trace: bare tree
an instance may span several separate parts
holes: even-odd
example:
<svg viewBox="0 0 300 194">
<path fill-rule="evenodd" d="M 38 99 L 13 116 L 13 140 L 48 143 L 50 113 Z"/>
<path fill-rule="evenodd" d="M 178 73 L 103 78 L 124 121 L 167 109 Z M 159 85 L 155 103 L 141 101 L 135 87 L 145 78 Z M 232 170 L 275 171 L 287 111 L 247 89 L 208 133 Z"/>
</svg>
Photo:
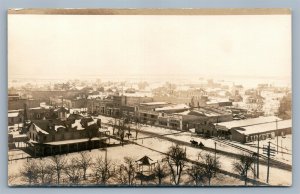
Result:
<svg viewBox="0 0 300 194">
<path fill-rule="evenodd" d="M 83 179 L 86 180 L 86 173 L 87 169 L 91 166 L 92 162 L 92 159 L 90 155 L 86 152 L 80 152 L 80 155 L 76 160 L 77 165 L 83 170 Z"/>
<path fill-rule="evenodd" d="M 115 171 L 115 164 L 110 160 L 104 159 L 101 157 L 97 157 L 95 162 L 93 166 L 94 176 L 97 183 L 97 184 L 100 183 L 105 185 L 109 179 L 113 177 L 115 174 L 114 169 Z"/>
<path fill-rule="evenodd" d="M 242 155 L 241 154 L 238 160 L 238 161 L 233 162 L 233 170 L 237 172 L 244 178 L 245 184 L 246 185 L 247 185 L 248 175 L 248 171 L 254 171 L 254 169 L 252 165 L 255 161 L 255 160 L 254 156 L 245 154 Z"/>
<path fill-rule="evenodd" d="M 53 178 L 53 171 L 51 166 L 47 160 L 40 160 L 41 161 L 37 162 L 38 178 L 42 185 L 43 184 L 50 184 L 52 182 Z"/>
<path fill-rule="evenodd" d="M 22 179 L 29 183 L 29 184 L 36 183 L 37 183 L 38 179 L 38 171 L 36 163 L 34 160 L 31 160 L 25 163 L 24 164 L 22 168 L 20 173 L 22 177 Z"/>
<path fill-rule="evenodd" d="M 167 167 L 167 165 L 166 164 L 161 162 L 157 162 L 157 164 L 154 169 L 153 172 L 154 170 L 154 174 L 155 176 L 158 180 L 158 184 L 160 185 L 162 184 L 162 180 L 166 177 L 168 176 Z"/>
<path fill-rule="evenodd" d="M 192 180 L 195 184 L 197 186 L 203 185 L 203 184 L 205 181 L 206 175 L 205 168 L 200 164 L 195 164 L 191 166 L 187 171 L 187 173 Z"/>
<path fill-rule="evenodd" d="M 213 176 L 214 177 L 220 168 L 221 166 L 218 158 L 213 157 L 211 154 L 205 154 L 204 159 L 203 157 L 204 172 L 206 176 L 208 179 L 209 186 L 211 184 L 211 180 Z"/>
<path fill-rule="evenodd" d="M 120 183 L 122 185 L 128 184 L 128 178 L 125 171 L 125 167 L 124 164 L 120 164 L 122 165 L 119 165 L 116 172 L 116 176 L 118 183 Z"/>
<path fill-rule="evenodd" d="M 80 180 L 81 174 L 81 166 L 80 168 L 78 161 L 77 163 L 77 158 L 72 158 L 66 165 L 64 169 L 65 174 L 69 177 L 69 181 L 73 184 L 78 184 Z"/>
<path fill-rule="evenodd" d="M 57 183 L 58 184 L 60 184 L 60 181 L 61 175 L 63 171 L 66 166 L 67 162 L 67 159 L 65 157 L 57 155 L 51 157 L 51 166 L 56 175 Z"/>
<path fill-rule="evenodd" d="M 178 145 L 174 146 L 171 146 L 168 151 L 167 154 L 168 155 L 166 159 L 172 176 L 173 181 L 175 185 L 179 185 L 181 176 L 185 166 L 186 166 L 186 151 Z"/>
<path fill-rule="evenodd" d="M 122 184 L 133 185 L 136 173 L 135 162 L 135 160 L 133 158 L 129 157 L 124 157 L 124 164 L 121 164 L 117 173 L 118 179 L 118 181 Z"/>
</svg>

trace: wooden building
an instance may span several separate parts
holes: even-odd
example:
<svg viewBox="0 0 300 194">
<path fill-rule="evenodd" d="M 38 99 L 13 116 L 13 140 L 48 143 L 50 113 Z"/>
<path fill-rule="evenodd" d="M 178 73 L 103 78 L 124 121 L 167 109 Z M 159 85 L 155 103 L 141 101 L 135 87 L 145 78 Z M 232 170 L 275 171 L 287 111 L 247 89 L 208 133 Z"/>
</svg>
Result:
<svg viewBox="0 0 300 194">
<path fill-rule="evenodd" d="M 68 118 L 66 121 L 60 120 L 39 120 L 33 121 L 29 124 L 27 134 L 29 141 L 27 142 L 34 156 L 41 156 L 66 153 L 77 151 L 92 149 L 100 147 L 105 142 L 108 137 L 107 134 L 100 133 L 99 129 L 101 125 L 101 121 L 88 117 L 87 118 L 83 117 L 78 120 L 76 116 Z"/>
</svg>

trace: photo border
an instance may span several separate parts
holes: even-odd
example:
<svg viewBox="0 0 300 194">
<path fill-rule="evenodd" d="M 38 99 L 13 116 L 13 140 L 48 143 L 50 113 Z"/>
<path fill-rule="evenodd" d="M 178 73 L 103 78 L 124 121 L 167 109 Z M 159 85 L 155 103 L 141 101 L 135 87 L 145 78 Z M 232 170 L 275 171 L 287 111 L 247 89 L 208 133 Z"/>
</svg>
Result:
<svg viewBox="0 0 300 194">
<path fill-rule="evenodd" d="M 96 8 L 100 7 L 109 8 L 181 8 L 187 7 L 192 8 L 215 7 L 229 8 L 246 7 L 250 8 L 257 7 L 262 7 L 266 8 L 273 7 L 283 7 L 292 9 L 292 51 L 293 55 L 292 59 L 293 63 L 292 68 L 293 90 L 292 88 L 293 102 L 293 133 L 293 148 L 300 147 L 299 141 L 294 141 L 300 138 L 298 130 L 300 121 L 297 120 L 300 106 L 299 100 L 300 78 L 296 75 L 300 73 L 299 68 L 300 59 L 298 53 L 300 48 L 299 41 L 299 36 L 295 35 L 300 33 L 299 25 L 300 23 L 300 9 L 299 0 L 281 0 L 277 1 L 271 0 L 226 0 L 205 0 L 207 1 L 180 0 L 170 1 L 166 0 L 162 1 L 124 0 L 113 1 L 107 0 L 102 1 L 86 0 L 42 0 L 44 1 L 36 0 L 29 1 L 17 0 L 13 1 L 7 0 L 1 0 L 0 14 L 1 14 L 0 42 L 1 42 L 0 50 L 1 76 L 1 101 L 0 122 L 3 129 L 7 128 L 7 40 L 7 18 L 6 16 L 8 8 L 17 7 L 29 8 L 32 7 L 41 8 L 45 7 L 58 8 L 73 8 L 92 7 Z M 71 193 L 81 193 L 86 191 L 90 193 L 97 193 L 103 191 L 109 193 L 117 193 L 121 192 L 126 193 L 152 193 L 154 190 L 151 188 L 124 188 L 120 189 L 104 188 L 55 188 L 51 189 L 29 188 L 8 188 L 7 183 L 7 157 L 1 157 L 1 170 L 6 176 L 0 178 L 4 193 L 31 193 L 33 194 L 42 192 L 49 193 L 60 191 Z M 222 188 L 185 188 L 189 190 L 181 190 L 181 188 L 171 188 L 157 189 L 156 187 L 154 192 L 170 192 L 177 193 L 184 192 L 199 193 L 203 192 L 217 193 L 221 192 L 228 193 L 239 193 L 243 190 L 243 193 L 270 193 L 274 194 L 279 193 L 295 193 L 300 191 L 300 185 L 294 183 L 292 187 L 276 188 L 246 188 L 242 187 Z M 300 180 L 299 171 L 299 148 L 293 151 L 293 180 Z M 2 130 L 1 140 L 6 145 L 7 139 L 6 130 Z M 7 146 L 2 146 L 1 149 L 2 153 L 7 151 Z"/>
</svg>

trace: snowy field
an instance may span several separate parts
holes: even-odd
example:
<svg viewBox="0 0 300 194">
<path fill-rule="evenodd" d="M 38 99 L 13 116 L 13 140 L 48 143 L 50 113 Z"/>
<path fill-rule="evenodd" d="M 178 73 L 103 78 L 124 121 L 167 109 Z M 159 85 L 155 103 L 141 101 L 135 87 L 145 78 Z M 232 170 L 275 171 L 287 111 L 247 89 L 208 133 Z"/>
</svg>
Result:
<svg viewBox="0 0 300 194">
<path fill-rule="evenodd" d="M 206 147 L 214 148 L 215 141 L 212 139 L 205 139 L 201 137 L 194 136 L 191 132 L 185 132 L 178 134 L 173 134 L 171 133 L 178 133 L 178 130 L 174 130 L 158 127 L 151 126 L 147 126 L 143 125 L 141 128 L 141 131 L 153 132 L 160 135 L 170 134 L 167 137 L 181 141 L 188 142 L 192 139 L 199 142 L 201 141 Z M 270 179 L 269 183 L 273 185 L 291 185 L 292 181 L 292 172 L 289 171 L 270 167 Z M 166 152 L 172 143 L 172 142 L 154 137 L 141 140 L 137 140 L 137 143 L 148 147 L 161 152 Z M 285 154 L 280 153 L 276 155 L 274 159 L 290 164 L 292 163 L 292 157 L 291 153 L 292 143 L 292 136 L 288 134 L 284 140 L 283 138 L 283 145 L 282 147 L 287 149 L 290 151 Z M 232 163 L 236 160 L 232 158 L 224 155 L 219 154 L 220 160 L 222 163 L 222 169 L 227 171 L 232 172 Z M 203 155 L 210 152 L 203 151 L 197 148 L 190 147 L 186 147 L 188 158 L 193 160 L 197 160 L 200 152 L 202 156 Z M 222 147 L 222 150 L 227 151 L 231 153 L 243 153 L 241 150 L 225 144 L 223 143 L 217 142 L 217 149 Z M 267 165 L 260 165 L 260 181 L 265 183 L 267 174 Z M 236 144 L 242 147 L 256 152 L 257 148 L 247 145 L 234 142 L 229 142 L 235 144 Z M 102 119 L 102 122 L 106 123 L 111 118 L 102 116 L 98 117 Z M 260 141 L 260 146 L 266 145 L 269 140 Z M 138 139 L 146 136 L 139 133 L 138 135 Z M 269 141 L 273 142 L 272 143 L 276 144 L 276 138 Z M 281 144 L 281 137 L 279 137 L 279 141 Z M 134 128 L 134 125 L 131 127 Z M 135 133 L 132 134 L 135 135 Z"/>
<path fill-rule="evenodd" d="M 149 149 L 137 145 L 131 144 L 117 147 L 109 147 L 107 154 L 108 159 L 118 165 L 122 163 L 125 156 L 127 157 L 131 157 L 137 160 L 146 155 L 150 157 L 154 161 L 160 161 L 166 156 L 156 151 L 153 151 Z M 28 160 L 24 159 L 22 160 L 17 160 L 13 161 L 8 164 L 8 171 L 9 177 L 14 177 L 11 182 L 12 186 L 15 183 L 21 184 L 25 182 L 20 178 L 19 173 L 21 171 L 22 167 Z M 242 185 L 245 183 L 241 180 L 222 174 L 218 174 L 217 177 L 212 179 L 211 185 L 218 185 L 216 186 L 225 185 Z M 154 138 L 150 139 L 144 140 L 143 145 L 152 146 L 158 143 L 163 143 L 164 147 L 162 147 L 161 151 L 167 151 L 169 146 L 173 144 L 170 142 L 162 142 L 158 139 Z M 90 152 L 88 152 L 93 159 L 100 157 L 105 158 L 105 150 L 101 149 L 95 149 Z M 189 178 L 185 173 L 182 177 L 183 184 L 189 185 Z M 67 155 L 64 155 L 70 159 L 75 157 L 79 157 L 79 153 L 71 153 Z M 45 162 L 49 161 L 50 157 L 46 157 L 41 160 L 40 158 L 34 159 L 28 159 L 30 160 L 34 160 L 38 162 L 41 161 Z M 91 169 L 87 170 L 87 174 L 93 173 Z M 156 148 L 159 146 L 153 146 Z M 168 182 L 170 180 L 164 180 Z"/>
<path fill-rule="evenodd" d="M 132 137 L 130 140 L 139 145 L 129 144 L 123 146 L 111 147 L 108 148 L 108 158 L 118 164 L 122 163 L 124 157 L 127 156 L 131 157 L 137 160 L 145 155 L 149 156 L 154 161 L 160 160 L 165 156 L 161 153 L 166 153 L 169 147 L 175 144 L 170 140 L 165 140 L 158 137 L 152 137 L 141 132 L 138 133 L 137 141 L 135 139 L 136 131 L 132 131 Z M 192 139 L 199 142 L 201 141 L 206 147 L 214 148 L 214 140 L 198 137 L 189 132 L 183 132 L 176 134 L 180 131 L 156 127 L 142 126 L 141 131 L 151 132 L 160 135 L 170 134 L 166 137 L 182 141 L 188 142 Z M 292 182 L 292 172 L 289 171 L 271 167 L 270 170 L 270 179 L 269 183 L 272 185 L 290 186 Z M 208 153 L 213 154 L 213 153 L 202 150 L 198 148 L 186 146 L 187 157 L 192 160 L 196 161 L 206 154 Z M 217 155 L 221 163 L 221 169 L 230 172 L 234 173 L 232 165 L 235 159 L 226 155 L 218 154 Z M 17 176 L 21 169 L 26 159 L 21 160 L 16 160 L 9 162 L 8 167 L 9 176 Z M 223 185 L 239 185 L 244 183 L 240 180 L 237 180 L 232 177 L 222 181 L 214 182 Z M 217 142 L 217 149 L 220 148 L 229 152 L 240 153 L 242 152 L 238 149 L 219 142 Z M 259 181 L 266 182 L 267 170 L 267 166 L 260 164 L 260 177 Z M 102 149 L 95 149 L 89 152 L 94 159 L 99 156 L 104 157 L 106 152 Z M 291 151 L 291 135 L 283 139 L 283 148 Z M 249 145 L 246 145 L 235 143 L 242 147 L 256 151 L 256 148 Z M 20 155 L 22 151 L 17 152 L 15 151 L 8 151 L 12 158 L 17 156 L 15 155 Z M 102 120 L 102 122 L 106 123 L 112 118 L 99 116 Z M 71 153 L 66 156 L 70 158 L 79 156 L 79 153 Z M 112 135 L 112 127 L 108 127 L 104 130 L 109 130 Z M 260 141 L 260 145 L 264 145 L 268 141 Z M 111 142 L 119 143 L 118 140 L 111 139 Z M 280 152 L 276 157 L 276 159 L 280 158 L 281 154 Z M 276 144 L 276 139 L 272 139 L 272 143 Z M 250 172 L 249 178 L 253 178 L 253 176 Z M 287 163 L 291 162 L 291 159 L 286 161 Z M 124 140 L 128 140 L 127 136 Z M 279 139 L 279 140 L 281 144 L 281 139 Z M 132 128 L 134 128 L 133 124 Z"/>
<path fill-rule="evenodd" d="M 140 131 L 150 132 L 154 133 L 158 135 L 172 134 L 167 136 L 168 137 L 177 140 L 183 141 L 189 143 L 192 139 L 198 142 L 202 142 L 205 146 L 211 148 L 215 148 L 215 140 L 211 139 L 207 139 L 197 136 L 189 131 L 180 133 L 177 133 L 181 131 L 158 127 L 145 125 L 141 125 Z M 278 153 L 276 153 L 273 159 L 292 165 L 292 135 L 286 135 L 285 139 L 280 136 L 278 138 Z M 221 142 L 217 142 L 217 149 L 221 147 L 223 151 L 238 153 L 243 151 L 239 149 L 231 146 Z M 252 142 L 248 144 L 242 144 L 237 142 L 227 141 L 236 145 L 254 152 L 257 152 L 257 142 Z M 262 149 L 263 145 L 267 145 L 268 141 L 270 141 L 272 146 L 276 147 L 275 149 L 277 150 L 277 138 L 269 140 L 260 140 L 260 153 L 264 153 Z M 103 116 L 97 116 L 101 119 L 103 123 L 107 123 L 112 118 Z M 135 129 L 135 125 L 133 123 L 131 128 Z M 135 135 L 133 132 L 133 136 Z M 111 128 L 108 129 L 112 130 Z M 139 137 L 140 139 L 140 134 Z M 282 142 L 282 147 L 281 145 Z"/>
</svg>

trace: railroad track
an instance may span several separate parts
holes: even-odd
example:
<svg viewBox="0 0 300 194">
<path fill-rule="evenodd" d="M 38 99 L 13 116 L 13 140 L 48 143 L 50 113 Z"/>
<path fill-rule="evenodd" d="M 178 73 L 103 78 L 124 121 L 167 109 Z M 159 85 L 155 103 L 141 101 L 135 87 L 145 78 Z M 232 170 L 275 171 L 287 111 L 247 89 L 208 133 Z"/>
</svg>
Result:
<svg viewBox="0 0 300 194">
<path fill-rule="evenodd" d="M 216 138 L 212 138 L 216 141 L 235 148 L 247 153 L 251 154 L 256 153 L 251 150 L 245 148 L 232 143 L 225 140 L 220 140 Z M 276 160 L 272 158 L 270 158 L 270 165 L 274 167 L 282 167 L 280 168 L 288 170 L 290 171 L 292 170 L 292 166 L 283 162 Z M 265 162 L 268 158 L 268 157 L 262 154 L 259 154 L 259 156 L 260 158 L 265 160 Z"/>
<path fill-rule="evenodd" d="M 177 133 L 163 134 L 159 134 L 152 132 L 131 128 L 132 131 L 137 131 L 140 133 L 150 136 L 149 138 L 157 137 L 158 138 L 173 142 L 177 144 L 192 147 L 200 149 L 198 150 L 203 150 L 214 153 L 216 151 L 216 153 L 220 154 L 234 158 L 239 158 L 242 154 L 230 152 L 218 149 L 216 150 L 214 148 L 208 147 L 196 147 L 189 142 L 179 140 L 166 136 L 169 135 L 173 135 L 173 134 L 185 132 L 186 131 L 175 132 Z M 278 161 L 271 158 L 270 161 L 270 166 L 272 167 L 290 171 L 292 171 L 292 166 L 283 162 Z M 211 138 L 214 140 L 232 147 L 240 150 L 247 153 L 253 153 L 253 151 L 231 143 L 227 141 L 216 139 L 218 138 Z M 260 154 L 260 164 L 268 165 L 267 164 L 267 156 Z M 105 123 L 106 126 L 112 126 L 109 124 Z"/>
</svg>

